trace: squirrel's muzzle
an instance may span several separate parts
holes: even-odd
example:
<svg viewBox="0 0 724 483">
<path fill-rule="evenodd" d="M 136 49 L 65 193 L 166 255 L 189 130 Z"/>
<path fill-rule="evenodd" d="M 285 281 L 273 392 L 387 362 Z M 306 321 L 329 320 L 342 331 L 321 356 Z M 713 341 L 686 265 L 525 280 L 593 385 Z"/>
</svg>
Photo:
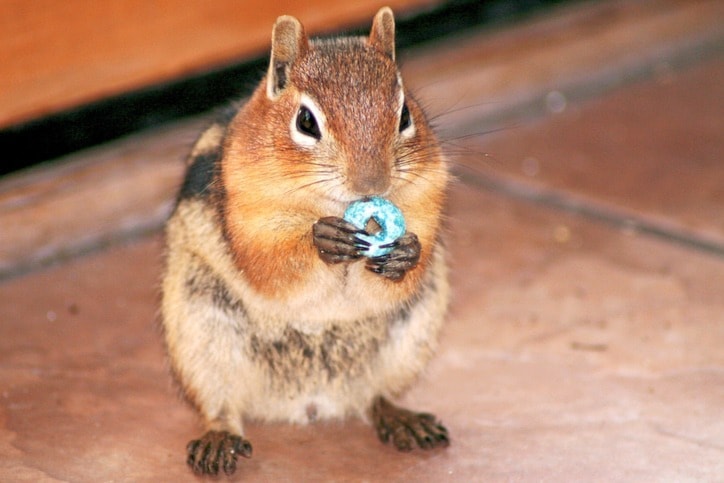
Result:
<svg viewBox="0 0 724 483">
<path fill-rule="evenodd" d="M 362 196 L 380 195 L 386 192 L 390 186 L 390 171 L 389 164 L 383 160 L 366 158 L 355 163 L 350 163 L 348 175 L 351 190 Z"/>
</svg>

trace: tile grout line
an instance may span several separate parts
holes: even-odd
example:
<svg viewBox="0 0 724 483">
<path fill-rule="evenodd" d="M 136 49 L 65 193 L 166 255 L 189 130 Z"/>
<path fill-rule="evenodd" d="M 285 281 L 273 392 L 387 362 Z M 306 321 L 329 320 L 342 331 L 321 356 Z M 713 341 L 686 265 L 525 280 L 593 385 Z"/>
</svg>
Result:
<svg viewBox="0 0 724 483">
<path fill-rule="evenodd" d="M 11 266 L 0 268 L 0 284 L 10 281 L 15 278 L 24 276 L 34 272 L 51 268 L 85 256 L 96 254 L 108 249 L 134 243 L 141 240 L 162 235 L 166 217 L 162 219 L 153 219 L 149 223 L 129 229 L 119 231 L 108 236 L 99 236 L 86 241 L 76 242 L 73 246 L 60 250 L 55 251 L 47 256 L 37 256 Z"/>
<path fill-rule="evenodd" d="M 574 105 L 604 96 L 609 93 L 636 83 L 656 78 L 667 73 L 676 73 L 708 61 L 715 61 L 724 58 L 724 30 L 682 43 L 676 42 L 661 49 L 643 60 L 639 59 L 635 62 L 628 61 L 606 67 L 590 75 L 564 81 L 561 85 L 537 90 L 521 96 L 517 101 L 509 102 L 505 106 L 481 116 L 471 116 L 464 121 L 455 123 L 452 127 L 446 126 L 442 129 L 443 134 L 448 131 L 455 131 L 457 136 L 466 137 L 481 133 L 493 133 L 507 130 L 510 122 L 517 124 L 523 121 L 540 120 L 560 112 L 551 108 L 548 98 L 551 93 L 559 94 L 566 105 Z"/>
<path fill-rule="evenodd" d="M 507 198 L 523 201 L 534 205 L 541 206 L 576 215 L 586 219 L 616 227 L 626 231 L 640 233 L 699 252 L 715 256 L 724 259 L 724 242 L 711 239 L 688 231 L 672 224 L 663 223 L 599 201 L 588 200 L 570 193 L 533 185 L 498 175 L 478 173 L 472 174 L 456 172 L 457 178 L 463 183 L 501 195 Z"/>
</svg>

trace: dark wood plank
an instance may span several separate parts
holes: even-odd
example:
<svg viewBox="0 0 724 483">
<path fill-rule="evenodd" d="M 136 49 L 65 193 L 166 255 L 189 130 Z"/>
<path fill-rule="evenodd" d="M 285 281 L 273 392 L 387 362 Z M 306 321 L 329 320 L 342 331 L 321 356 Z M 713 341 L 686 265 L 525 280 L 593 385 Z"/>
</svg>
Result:
<svg viewBox="0 0 724 483">
<path fill-rule="evenodd" d="M 402 12 L 435 4 L 437 0 L 365 0 L 350 2 L 331 0 L 308 0 L 304 2 L 286 3 L 255 0 L 246 1 L 230 0 L 165 0 L 150 2 L 143 0 L 100 2 L 89 0 L 0 1 L 0 128 L 38 116 L 198 71 L 227 64 L 236 60 L 265 52 L 275 18 L 283 13 L 297 16 L 311 33 L 335 30 L 347 26 L 369 22 L 378 8 L 387 4 Z"/>
</svg>

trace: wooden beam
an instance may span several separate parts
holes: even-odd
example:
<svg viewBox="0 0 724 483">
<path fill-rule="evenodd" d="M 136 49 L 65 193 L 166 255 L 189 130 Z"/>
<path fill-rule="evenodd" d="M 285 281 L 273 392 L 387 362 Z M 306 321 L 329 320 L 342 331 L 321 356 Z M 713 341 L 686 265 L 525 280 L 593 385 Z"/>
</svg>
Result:
<svg viewBox="0 0 724 483">
<path fill-rule="evenodd" d="M 406 53 L 404 69 L 406 82 L 420 92 L 425 101 L 449 111 L 444 120 L 447 130 L 460 133 L 521 106 L 524 102 L 534 103 L 550 89 L 570 89 L 582 91 L 606 82 L 615 84 L 619 78 L 611 79 L 611 72 L 625 73 L 647 66 L 652 68 L 670 59 L 687 58 L 707 50 L 722 51 L 722 3 L 715 1 L 676 2 L 665 0 L 648 0 L 634 3 L 623 1 L 585 3 L 559 10 L 508 30 L 482 32 Z M 107 243 L 160 227 L 170 208 L 183 171 L 183 158 L 205 120 L 193 120 L 162 127 L 67 157 L 54 164 L 11 176 L 0 182 L 0 279 Z"/>
<path fill-rule="evenodd" d="M 259 0 L 167 0 L 151 1 L 141 0 L 105 1 L 83 0 L 0 1 L 0 128 L 50 113 L 211 68 L 223 66 L 243 58 L 265 54 L 275 18 L 283 13 L 298 16 L 310 33 L 328 32 L 370 21 L 378 8 L 386 4 L 401 12 L 428 6 L 440 0 L 360 0 L 352 2 L 340 2 L 336 0 L 307 0 L 303 2 L 274 2 Z"/>
</svg>

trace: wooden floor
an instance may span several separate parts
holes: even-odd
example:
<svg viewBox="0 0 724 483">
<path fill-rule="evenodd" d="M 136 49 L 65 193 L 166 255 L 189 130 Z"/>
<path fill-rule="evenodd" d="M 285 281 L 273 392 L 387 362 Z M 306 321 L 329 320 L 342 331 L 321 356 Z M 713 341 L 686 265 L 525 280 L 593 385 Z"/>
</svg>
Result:
<svg viewBox="0 0 724 483">
<path fill-rule="evenodd" d="M 367 426 L 357 421 L 303 427 L 251 424 L 247 431 L 256 451 L 237 476 L 252 481 L 718 481 L 724 473 L 724 298 L 724 168 L 724 33 L 721 3 L 651 0 L 640 2 L 594 2 L 568 7 L 503 30 L 486 30 L 404 53 L 405 77 L 435 113 L 458 177 L 450 198 L 449 223 L 454 301 L 438 354 L 422 379 L 404 398 L 404 404 L 437 413 L 451 430 L 452 445 L 441 453 L 400 455 L 381 445 Z M 159 229 L 181 176 L 183 154 L 205 119 L 193 119 L 139 134 L 0 182 L 0 409 L 0 481 L 190 481 L 184 461 L 184 444 L 201 431 L 192 409 L 178 399 L 167 372 L 156 324 L 162 244 Z"/>
</svg>

